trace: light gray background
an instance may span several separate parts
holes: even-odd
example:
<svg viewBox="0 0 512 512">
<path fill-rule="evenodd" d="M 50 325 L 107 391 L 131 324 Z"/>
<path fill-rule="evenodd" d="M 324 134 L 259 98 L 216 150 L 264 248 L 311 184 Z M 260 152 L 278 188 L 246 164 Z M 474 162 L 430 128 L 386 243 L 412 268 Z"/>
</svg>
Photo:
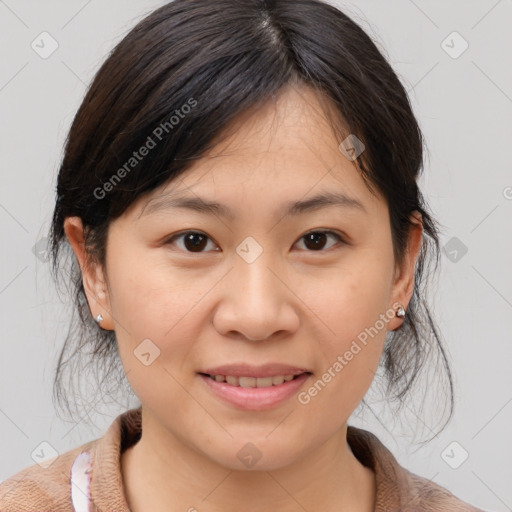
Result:
<svg viewBox="0 0 512 512">
<path fill-rule="evenodd" d="M 405 427 L 388 432 L 369 414 L 353 422 L 376 433 L 407 468 L 446 487 L 462 499 L 490 511 L 512 510 L 512 376 L 511 316 L 512 311 L 511 234 L 512 185 L 511 160 L 512 69 L 510 65 L 512 8 L 511 0 L 487 1 L 366 0 L 355 2 L 335 2 L 364 27 L 383 49 L 408 89 L 429 149 L 423 186 L 435 215 L 443 223 L 442 246 L 455 237 L 442 259 L 439 289 L 432 301 L 451 359 L 456 378 L 457 406 L 454 419 L 445 430 L 424 448 L 410 443 L 402 432 L 417 425 L 429 429 L 427 419 L 405 415 Z M 68 312 L 58 300 L 48 273 L 48 264 L 35 256 L 32 247 L 46 235 L 53 205 L 55 178 L 68 128 L 90 80 L 110 49 L 143 15 L 163 2 L 136 0 L 45 1 L 0 0 L 0 135 L 1 175 L 0 216 L 1 234 L 0 299 L 2 330 L 0 349 L 0 482 L 33 462 L 30 454 L 45 440 L 61 453 L 101 435 L 123 408 L 115 405 L 88 414 L 93 422 L 65 423 L 56 416 L 51 400 L 51 385 L 56 359 L 67 326 Z M 41 58 L 30 45 L 45 30 L 58 42 L 58 49 L 46 59 Z M 444 461 L 459 461 L 464 449 L 470 456 L 455 470 Z M 464 42 L 451 32 L 457 31 L 470 47 L 455 59 Z M 460 251 L 461 243 L 468 249 L 466 255 Z"/>
</svg>

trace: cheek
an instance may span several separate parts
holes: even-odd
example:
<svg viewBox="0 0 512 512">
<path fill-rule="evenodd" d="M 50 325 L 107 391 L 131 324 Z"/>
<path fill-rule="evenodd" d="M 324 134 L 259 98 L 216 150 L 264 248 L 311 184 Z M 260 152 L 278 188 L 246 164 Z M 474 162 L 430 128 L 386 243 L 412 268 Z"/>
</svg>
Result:
<svg viewBox="0 0 512 512">
<path fill-rule="evenodd" d="M 154 258 L 150 250 L 134 250 L 118 256 L 109 273 L 112 291 L 110 304 L 114 318 L 117 323 L 116 329 L 122 338 L 131 338 L 132 342 L 146 338 L 161 340 L 180 330 L 184 319 L 192 312 L 195 306 L 206 294 L 212 285 L 210 277 L 182 269 L 176 269 L 160 254 L 158 258 Z M 117 256 L 112 253 L 112 261 Z"/>
<path fill-rule="evenodd" d="M 115 292 L 111 305 L 116 324 L 116 336 L 120 358 L 128 381 L 138 398 L 147 408 L 155 410 L 166 410 L 171 402 L 185 414 L 191 405 L 189 396 L 183 389 L 184 381 L 180 371 L 197 336 L 198 310 L 193 308 L 204 294 L 203 288 L 208 289 L 204 283 L 194 282 L 193 287 L 188 280 L 176 278 L 177 273 L 161 267 L 144 264 L 143 259 L 125 259 L 112 274 L 112 287 Z"/>
<path fill-rule="evenodd" d="M 322 284 L 322 293 L 309 294 L 307 302 L 318 318 L 324 334 L 317 340 L 322 366 L 315 377 L 317 384 L 304 390 L 302 403 L 310 403 L 312 411 L 318 408 L 319 415 L 323 407 L 331 411 L 322 413 L 340 419 L 346 419 L 359 403 L 371 384 L 381 357 L 389 322 L 395 313 L 388 307 L 391 287 L 392 258 L 375 258 L 373 251 L 368 251 L 367 256 L 360 253 L 342 269 L 333 273 Z M 330 406 L 338 403 L 337 407 Z"/>
<path fill-rule="evenodd" d="M 171 375 L 186 359 L 191 346 L 197 338 L 197 330 L 202 325 L 198 317 L 201 310 L 201 300 L 213 285 L 209 280 L 197 278 L 184 272 L 173 270 L 161 262 L 150 261 L 149 253 L 125 250 L 123 255 L 117 254 L 112 250 L 109 277 L 111 288 L 110 304 L 115 323 L 116 336 L 120 357 L 127 377 L 133 389 L 140 399 L 149 403 L 160 395 L 166 395 L 168 399 L 181 400 L 180 388 Z M 168 365 L 171 358 L 173 365 Z"/>
<path fill-rule="evenodd" d="M 375 325 L 381 334 L 385 336 L 387 320 L 384 325 L 379 320 L 386 312 L 390 315 L 388 309 L 391 290 L 391 279 L 393 266 L 392 257 L 384 257 L 376 258 L 374 249 L 366 251 L 361 251 L 346 259 L 340 267 L 326 275 L 322 282 L 316 282 L 317 293 L 304 288 L 304 294 L 308 296 L 307 303 L 326 327 L 325 332 L 330 335 L 325 338 L 333 341 L 327 344 L 335 350 L 342 350 L 361 333 Z"/>
</svg>

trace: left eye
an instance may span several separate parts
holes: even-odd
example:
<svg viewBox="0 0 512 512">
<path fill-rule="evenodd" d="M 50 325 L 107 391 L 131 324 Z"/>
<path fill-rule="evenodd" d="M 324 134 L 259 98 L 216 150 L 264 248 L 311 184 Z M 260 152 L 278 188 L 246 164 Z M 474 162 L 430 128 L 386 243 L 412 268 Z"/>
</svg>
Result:
<svg viewBox="0 0 512 512">
<path fill-rule="evenodd" d="M 167 244 L 173 244 L 177 240 L 182 240 L 183 244 L 180 248 L 185 250 L 187 252 L 193 252 L 197 253 L 204 252 L 205 247 L 208 245 L 208 241 L 215 245 L 207 235 L 201 232 L 195 231 L 187 231 L 176 235 L 168 240 Z M 317 252 L 325 248 L 324 246 L 329 236 L 333 237 L 338 242 L 344 243 L 343 238 L 335 232 L 331 231 L 312 231 L 300 237 L 300 241 L 304 240 L 304 244 L 309 251 L 307 252 L 315 251 Z M 213 250 L 217 251 L 220 249 L 216 248 Z"/>
<path fill-rule="evenodd" d="M 306 247 L 313 250 L 313 251 L 317 251 L 326 248 L 322 246 L 324 246 L 326 239 L 330 236 L 335 238 L 339 242 L 344 242 L 343 238 L 335 232 L 331 231 L 312 231 L 300 237 L 300 241 L 304 239 Z"/>
</svg>

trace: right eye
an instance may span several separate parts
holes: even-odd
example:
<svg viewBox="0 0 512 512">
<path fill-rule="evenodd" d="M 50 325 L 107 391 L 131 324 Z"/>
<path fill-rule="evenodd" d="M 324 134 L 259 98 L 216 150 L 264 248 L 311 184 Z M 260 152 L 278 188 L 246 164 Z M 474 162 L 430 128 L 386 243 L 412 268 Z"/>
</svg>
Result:
<svg viewBox="0 0 512 512">
<path fill-rule="evenodd" d="M 165 245 L 170 245 L 175 244 L 175 241 L 182 241 L 182 244 L 180 248 L 186 252 L 198 253 L 205 252 L 203 249 L 207 246 L 208 240 L 212 241 L 205 233 L 198 231 L 192 231 L 188 230 L 177 234 L 168 239 Z M 217 251 L 220 249 L 216 248 L 215 251 Z"/>
</svg>

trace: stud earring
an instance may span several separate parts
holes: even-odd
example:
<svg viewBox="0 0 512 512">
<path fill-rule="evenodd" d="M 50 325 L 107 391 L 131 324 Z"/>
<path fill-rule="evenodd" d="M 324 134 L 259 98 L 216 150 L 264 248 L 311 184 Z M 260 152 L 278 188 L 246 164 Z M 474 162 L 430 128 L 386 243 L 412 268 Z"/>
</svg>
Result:
<svg viewBox="0 0 512 512">
<path fill-rule="evenodd" d="M 100 325 L 103 320 L 103 316 L 100 314 L 99 314 L 95 317 L 95 321 Z"/>
<path fill-rule="evenodd" d="M 405 317 L 406 312 L 401 303 L 396 312 L 396 316 L 401 318 Z"/>
</svg>

